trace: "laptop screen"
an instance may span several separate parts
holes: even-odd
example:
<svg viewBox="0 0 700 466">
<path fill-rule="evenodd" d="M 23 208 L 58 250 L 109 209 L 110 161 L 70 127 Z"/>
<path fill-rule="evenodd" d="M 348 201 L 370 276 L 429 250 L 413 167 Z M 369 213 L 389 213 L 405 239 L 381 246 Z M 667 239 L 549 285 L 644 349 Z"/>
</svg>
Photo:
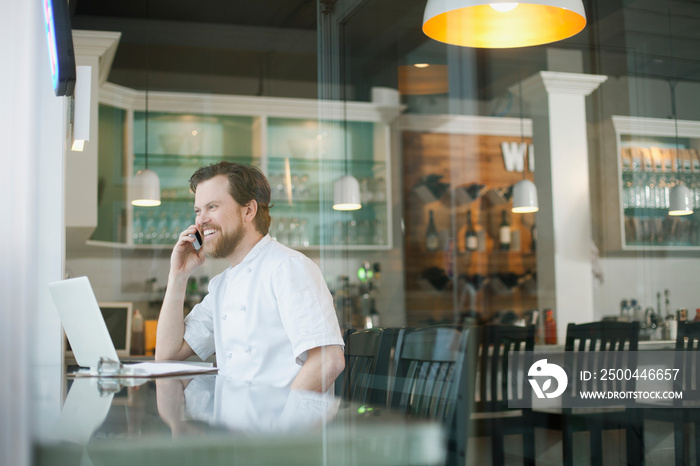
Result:
<svg viewBox="0 0 700 466">
<path fill-rule="evenodd" d="M 70 279 L 49 283 L 49 288 L 78 365 L 82 367 L 96 368 L 101 358 L 119 362 L 116 350 L 99 306 L 87 276 Z"/>
</svg>

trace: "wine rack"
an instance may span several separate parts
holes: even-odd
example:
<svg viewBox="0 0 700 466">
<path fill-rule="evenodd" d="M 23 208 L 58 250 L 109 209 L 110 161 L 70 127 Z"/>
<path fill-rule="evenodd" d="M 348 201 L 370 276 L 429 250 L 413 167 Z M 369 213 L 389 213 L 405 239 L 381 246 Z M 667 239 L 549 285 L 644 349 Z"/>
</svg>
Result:
<svg viewBox="0 0 700 466">
<path fill-rule="evenodd" d="M 476 313 L 485 320 L 500 311 L 513 311 L 520 314 L 537 307 L 537 264 L 533 238 L 535 214 L 514 214 L 510 212 L 512 185 L 523 178 L 523 172 L 507 172 L 501 157 L 501 144 L 513 141 L 521 142 L 520 137 L 443 134 L 417 131 L 404 133 L 404 190 L 405 256 L 408 325 L 423 325 L 427 323 L 455 321 L 463 315 Z M 507 251 L 500 248 L 499 231 L 504 211 L 510 224 L 511 244 Z M 435 252 L 426 243 L 431 210 L 440 243 Z M 467 212 L 471 212 L 476 238 L 476 251 L 466 248 Z M 532 173 L 528 171 L 525 176 L 532 180 Z M 454 157 L 453 151 L 461 154 L 458 159 Z"/>
</svg>

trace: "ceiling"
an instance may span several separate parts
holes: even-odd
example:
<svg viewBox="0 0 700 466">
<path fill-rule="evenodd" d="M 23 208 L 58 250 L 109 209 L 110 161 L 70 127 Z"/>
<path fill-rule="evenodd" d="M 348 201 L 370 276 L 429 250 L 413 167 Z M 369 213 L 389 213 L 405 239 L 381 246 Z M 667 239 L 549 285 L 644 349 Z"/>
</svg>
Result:
<svg viewBox="0 0 700 466">
<path fill-rule="evenodd" d="M 76 0 L 71 2 L 72 27 L 78 29 L 121 31 L 122 35 L 109 78 L 110 82 L 136 88 L 182 91 L 315 98 L 318 86 L 317 0 L 266 0 L 244 1 L 218 0 L 124 0 L 117 2 L 98 0 Z M 355 10 L 347 17 L 343 44 L 348 55 L 347 79 L 353 84 L 355 99 L 364 99 L 371 86 L 397 87 L 397 65 L 407 64 L 416 56 L 428 57 L 436 63 L 452 63 L 455 57 L 464 58 L 464 78 L 474 82 L 478 99 L 487 100 L 497 97 L 522 77 L 547 68 L 547 46 L 503 50 L 463 49 L 438 43 L 426 38 L 420 30 L 425 0 L 360 0 L 337 3 L 352 4 Z M 587 28 L 574 37 L 556 44 L 557 49 L 580 50 L 584 72 L 616 76 L 631 75 L 700 82 L 700 1 L 691 0 L 584 0 L 588 18 Z"/>
</svg>

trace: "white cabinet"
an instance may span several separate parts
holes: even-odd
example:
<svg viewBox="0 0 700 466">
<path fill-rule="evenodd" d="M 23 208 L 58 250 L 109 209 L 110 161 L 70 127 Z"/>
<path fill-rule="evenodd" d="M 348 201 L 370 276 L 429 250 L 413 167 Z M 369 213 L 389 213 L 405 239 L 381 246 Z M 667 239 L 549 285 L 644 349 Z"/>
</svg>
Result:
<svg viewBox="0 0 700 466">
<path fill-rule="evenodd" d="M 608 150 L 615 150 L 616 157 L 604 157 L 602 186 L 604 194 L 602 201 L 603 210 L 606 214 L 603 224 L 606 251 L 655 251 L 700 250 L 700 122 L 688 121 L 677 121 L 678 139 L 674 120 L 613 116 L 607 135 L 609 141 L 614 141 L 614 149 L 609 145 Z M 695 212 L 689 216 L 673 217 L 668 215 L 669 191 L 681 181 L 690 189 L 695 205 Z"/>
<path fill-rule="evenodd" d="M 342 113 L 334 112 L 328 120 L 319 120 L 319 104 L 316 100 L 263 98 L 149 92 L 147 126 L 144 93 L 108 84 L 101 94 L 100 131 L 108 142 L 100 145 L 100 176 L 104 194 L 100 203 L 100 222 L 90 244 L 132 248 L 171 248 L 177 234 L 194 221 L 193 195 L 189 190 L 188 180 L 196 168 L 223 160 L 256 165 L 268 176 L 272 190 L 272 223 L 269 234 L 295 249 L 343 248 L 369 250 L 391 248 L 390 122 L 401 110 L 368 103 L 350 102 Z M 158 207 L 133 207 L 127 202 L 128 182 L 136 171 L 145 167 L 147 158 L 150 169 L 160 176 L 162 205 Z M 363 206 L 359 211 L 341 212 L 332 210 L 333 182 L 346 173 L 354 175 L 360 182 Z"/>
</svg>

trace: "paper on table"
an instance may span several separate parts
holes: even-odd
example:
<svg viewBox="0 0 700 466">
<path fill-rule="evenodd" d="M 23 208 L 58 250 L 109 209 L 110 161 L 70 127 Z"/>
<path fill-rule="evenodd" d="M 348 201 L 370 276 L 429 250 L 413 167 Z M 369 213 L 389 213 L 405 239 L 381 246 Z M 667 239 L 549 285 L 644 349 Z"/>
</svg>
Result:
<svg viewBox="0 0 700 466">
<path fill-rule="evenodd" d="M 124 366 L 124 372 L 129 374 L 133 377 L 149 377 L 165 375 L 204 373 L 217 372 L 218 368 L 208 365 L 197 365 L 184 362 L 143 362 L 141 363 L 131 364 Z"/>
<path fill-rule="evenodd" d="M 99 372 L 95 370 L 81 371 L 75 373 L 75 377 L 101 377 L 144 378 L 175 375 L 180 375 L 199 374 L 217 372 L 218 368 L 209 363 L 168 362 L 167 362 L 145 362 L 123 365 L 120 367 L 119 371 L 109 373 Z"/>
</svg>

